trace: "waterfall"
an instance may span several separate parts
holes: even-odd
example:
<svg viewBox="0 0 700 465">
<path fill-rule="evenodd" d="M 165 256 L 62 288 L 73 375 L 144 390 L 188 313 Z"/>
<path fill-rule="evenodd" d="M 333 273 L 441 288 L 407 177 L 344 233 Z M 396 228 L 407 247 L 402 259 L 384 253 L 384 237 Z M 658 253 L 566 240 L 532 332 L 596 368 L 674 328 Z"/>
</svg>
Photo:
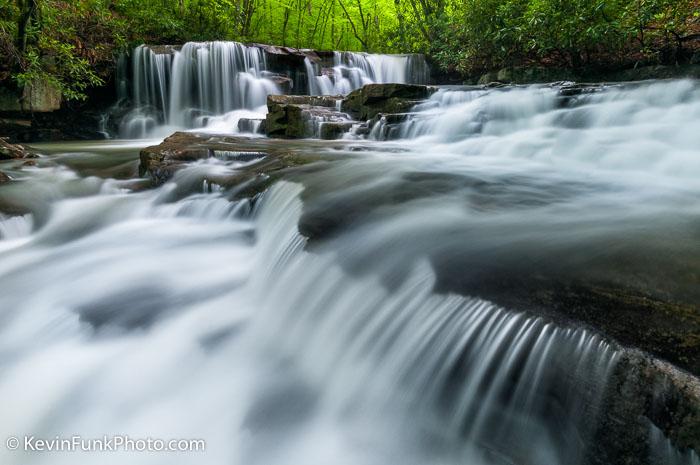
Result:
<svg viewBox="0 0 700 465">
<path fill-rule="evenodd" d="M 132 53 L 132 90 L 133 110 L 121 121 L 120 134 L 122 138 L 142 138 L 155 132 L 164 136 L 177 129 L 209 127 L 215 131 L 236 132 L 239 118 L 262 118 L 266 112 L 266 95 L 283 93 L 274 79 L 283 78 L 288 69 L 275 70 L 267 63 L 266 52 L 259 46 L 249 46 L 236 42 L 190 42 L 179 48 L 164 46 L 139 46 Z M 428 81 L 428 68 L 422 55 L 376 55 L 363 53 L 335 52 L 333 56 L 333 67 L 329 70 L 305 57 L 301 67 L 309 82 L 308 94 L 345 94 L 368 83 L 423 83 Z"/>
<path fill-rule="evenodd" d="M 120 433 L 158 437 L 201 437 L 207 441 L 207 456 L 179 454 L 178 463 L 291 464 L 321 465 L 338 454 L 351 464 L 406 463 L 568 465 L 578 464 L 589 439 L 599 400 L 618 356 L 614 348 L 587 330 L 560 328 L 544 320 L 507 310 L 481 299 L 434 293 L 434 274 L 426 263 L 419 263 L 390 289 L 371 273 L 360 276 L 348 274 L 332 251 L 307 252 L 297 227 L 302 211 L 299 184 L 280 183 L 263 196 L 251 213 L 248 201 L 231 202 L 221 193 L 193 194 L 177 202 L 166 201 L 176 186 L 127 195 L 104 184 L 97 195 L 70 197 L 87 179 L 65 190 L 66 198 L 58 198 L 47 223 L 23 242 L 1 249 L 0 282 L 0 361 L 5 369 L 0 385 L 0 408 L 4 415 L 0 433 L 7 436 L 24 430 L 48 439 L 67 431 L 89 437 Z M 129 454 L 128 463 L 158 464 L 173 461 L 168 454 Z M 126 455 L 97 453 L 81 456 L 83 463 L 119 463 Z M 223 165 L 216 158 L 212 163 L 186 168 L 176 182 Z M 75 463 L 75 454 L 53 454 L 51 464 Z M 3 463 L 14 464 L 23 456 L 0 450 Z M 50 397 L 41 385 L 30 380 L 52 378 Z M 337 238 L 340 248 L 351 246 L 351 236 Z M 53 278 L 58 275 L 73 276 L 70 286 Z"/>
<path fill-rule="evenodd" d="M 564 94 L 556 87 L 542 86 L 518 87 L 503 89 L 440 89 L 426 102 L 418 105 L 399 123 L 380 121 L 372 130 L 371 137 L 381 140 L 392 139 L 410 139 L 414 145 L 470 156 L 477 155 L 494 161 L 507 159 L 514 163 L 554 166 L 562 170 L 586 170 L 614 172 L 625 172 L 628 180 L 656 174 L 656 182 L 664 178 L 676 183 L 681 179 L 690 184 L 697 184 L 700 162 L 696 152 L 695 134 L 700 114 L 700 87 L 696 81 L 683 80 L 605 87 L 572 96 Z"/>
<path fill-rule="evenodd" d="M 305 61 L 307 76 L 309 76 L 309 95 L 344 95 L 367 84 L 376 83 L 402 83 L 425 84 L 429 81 L 429 74 L 426 62 L 422 55 L 397 55 L 373 54 L 350 52 L 334 52 L 332 68 L 327 69 L 312 63 L 307 57 Z"/>
<path fill-rule="evenodd" d="M 205 126 L 209 118 L 237 110 L 258 110 L 263 106 L 267 95 L 280 92 L 274 82 L 264 76 L 267 67 L 264 52 L 256 47 L 249 47 L 236 42 L 215 42 L 199 43 L 186 43 L 180 50 L 171 48 L 157 49 L 141 45 L 133 51 L 133 99 L 135 108 L 122 125 L 122 136 L 129 138 L 143 137 L 156 126 L 163 125 L 170 128 L 184 128 Z"/>
</svg>

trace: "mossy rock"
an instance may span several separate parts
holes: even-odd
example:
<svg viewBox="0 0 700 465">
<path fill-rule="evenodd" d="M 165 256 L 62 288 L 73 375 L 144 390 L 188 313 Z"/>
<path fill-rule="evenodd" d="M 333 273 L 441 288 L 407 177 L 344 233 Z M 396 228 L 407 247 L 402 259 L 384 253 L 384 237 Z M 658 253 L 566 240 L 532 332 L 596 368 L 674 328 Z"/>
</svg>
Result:
<svg viewBox="0 0 700 465">
<path fill-rule="evenodd" d="M 437 87 L 408 84 L 369 84 L 350 93 L 342 102 L 341 110 L 348 113 L 354 117 L 364 121 L 372 118 L 380 113 L 402 113 L 411 109 L 415 104 L 428 98 L 437 91 Z"/>
</svg>

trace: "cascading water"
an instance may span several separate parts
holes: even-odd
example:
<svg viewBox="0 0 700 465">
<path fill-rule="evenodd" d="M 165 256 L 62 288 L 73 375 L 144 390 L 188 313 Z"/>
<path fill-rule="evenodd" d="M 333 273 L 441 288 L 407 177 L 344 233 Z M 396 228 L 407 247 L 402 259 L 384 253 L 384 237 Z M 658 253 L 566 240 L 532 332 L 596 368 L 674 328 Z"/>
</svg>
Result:
<svg viewBox="0 0 700 465">
<path fill-rule="evenodd" d="M 232 203 L 220 193 L 193 194 L 173 203 L 176 186 L 208 172 L 232 169 L 220 157 L 181 172 L 175 182 L 155 191 L 126 195 L 115 181 L 78 180 L 63 168 L 49 174 L 62 187 L 72 184 L 66 196 L 56 198 L 52 213 L 32 235 L 10 235 L 1 240 L 0 361 L 5 371 L 0 383 L 1 435 L 30 432 L 37 437 L 51 438 L 69 431 L 87 438 L 127 431 L 134 437 L 195 437 L 207 440 L 207 455 L 178 455 L 178 463 L 324 464 L 336 456 L 351 464 L 418 463 L 523 464 L 577 464 L 591 428 L 578 418 L 592 416 L 617 354 L 608 344 L 584 330 L 561 329 L 539 319 L 507 311 L 481 299 L 433 294 L 434 275 L 427 264 L 420 264 L 389 289 L 371 274 L 357 278 L 344 271 L 336 251 L 355 244 L 340 236 L 327 251 L 306 252 L 296 226 L 302 213 L 299 185 L 276 185 L 252 212 L 248 201 Z M 170 454 L 81 454 L 80 463 L 171 463 Z M 1 450 L 2 463 L 75 463 L 75 454 L 23 455 Z M 50 393 L 35 379 L 51 379 Z M 73 276 L 70 286 L 56 276 Z"/>
<path fill-rule="evenodd" d="M 132 95 L 134 108 L 122 121 L 120 131 L 121 138 L 141 138 L 151 135 L 168 135 L 176 129 L 207 127 L 210 131 L 236 132 L 239 118 L 263 118 L 266 112 L 266 95 L 283 93 L 273 80 L 275 74 L 267 63 L 264 50 L 256 46 L 248 46 L 235 42 L 216 42 L 198 43 L 186 43 L 182 48 L 140 46 L 134 50 L 132 58 Z M 368 83 L 423 83 L 428 81 L 428 68 L 422 55 L 380 55 L 346 52 L 334 52 L 333 77 L 323 73 L 320 65 L 314 64 L 307 58 L 305 63 L 310 95 L 331 94 L 345 94 Z"/>
<path fill-rule="evenodd" d="M 249 164 L 269 156 L 265 150 L 212 150 L 211 158 L 184 166 L 169 183 L 148 191 L 134 185 L 137 143 L 53 145 L 55 154 L 40 158 L 36 167 L 3 166 L 13 180 L 0 185 L 0 205 L 21 214 L 0 216 L 0 437 L 31 435 L 40 438 L 126 434 L 133 438 L 194 438 L 206 440 L 206 452 L 183 453 L 91 452 L 24 453 L 0 448 L 2 464 L 161 464 L 322 465 L 338 462 L 349 465 L 420 464 L 463 465 L 589 465 L 599 437 L 599 422 L 623 349 L 564 319 L 538 317 L 515 304 L 496 305 L 488 291 L 502 293 L 526 279 L 539 283 L 549 276 L 647 286 L 651 281 L 665 292 L 697 303 L 696 264 L 700 185 L 696 141 L 700 102 L 697 84 L 686 80 L 618 88 L 570 97 L 546 86 L 505 90 L 442 90 L 414 109 L 408 120 L 377 132 L 377 138 L 411 138 L 383 143 L 364 142 L 325 147 L 317 141 L 296 141 L 288 145 L 326 158 L 293 172 L 295 182 L 281 181 L 253 200 L 237 200 L 239 192 L 211 180 L 237 176 Z M 698 465 L 697 453 L 678 449 L 655 424 L 648 424 L 648 465 Z M 166 72 L 140 93 L 158 101 L 155 82 L 174 82 Z"/>
<path fill-rule="evenodd" d="M 167 126 L 164 132 L 172 132 L 172 128 L 202 127 L 213 118 L 220 118 L 235 110 L 245 110 L 227 118 L 233 127 L 240 115 L 264 113 L 265 98 L 268 94 L 281 93 L 275 83 L 264 76 L 267 69 L 264 53 L 261 49 L 234 42 L 209 42 L 205 43 L 187 43 L 179 50 L 167 48 L 162 54 L 146 46 L 135 48 L 133 55 L 133 99 L 136 106 L 134 113 L 126 118 L 122 130 L 122 137 L 135 138 L 142 137 L 159 124 Z"/>
<path fill-rule="evenodd" d="M 376 83 L 401 83 L 426 84 L 429 79 L 428 68 L 422 55 L 388 55 L 345 52 L 333 52 L 333 67 L 329 69 L 324 69 L 313 63 L 307 58 L 305 62 L 307 73 L 309 77 L 309 95 L 344 95 L 367 84 Z"/>
</svg>

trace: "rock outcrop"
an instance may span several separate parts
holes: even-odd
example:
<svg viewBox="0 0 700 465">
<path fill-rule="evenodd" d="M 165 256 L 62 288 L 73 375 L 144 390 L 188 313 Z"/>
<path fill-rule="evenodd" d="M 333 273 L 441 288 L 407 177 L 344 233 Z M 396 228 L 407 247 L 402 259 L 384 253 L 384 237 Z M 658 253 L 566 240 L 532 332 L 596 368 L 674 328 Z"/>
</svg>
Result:
<svg viewBox="0 0 700 465">
<path fill-rule="evenodd" d="M 601 464 L 667 465 L 678 462 L 668 455 L 670 450 L 676 455 L 675 449 L 690 455 L 689 449 L 700 452 L 700 379 L 682 371 L 670 364 L 654 358 L 638 350 L 623 350 L 611 379 L 600 410 L 600 424 L 590 452 L 589 464 Z"/>
<path fill-rule="evenodd" d="M 46 80 L 40 80 L 36 79 L 28 83 L 16 92 L 5 88 L 0 89 L 0 112 L 51 112 L 60 109 L 62 101 L 62 93 L 55 85 Z"/>
<path fill-rule="evenodd" d="M 406 112 L 410 111 L 416 104 L 422 102 L 438 89 L 429 86 L 402 84 L 370 84 L 351 93 L 347 97 L 337 96 L 301 96 L 277 95 L 269 96 L 267 100 L 268 114 L 263 124 L 264 132 L 270 137 L 294 139 L 311 137 L 330 140 L 341 138 L 355 126 L 358 134 L 367 134 L 378 123 L 389 122 L 395 126 L 398 122 L 407 120 Z"/>
<path fill-rule="evenodd" d="M 369 84 L 350 93 L 342 102 L 341 110 L 362 121 L 371 119 L 381 113 L 405 113 L 418 103 L 428 98 L 437 91 L 437 87 L 409 84 Z"/>
<path fill-rule="evenodd" d="M 347 123 L 350 119 L 348 115 L 336 110 L 342 98 L 338 96 L 300 96 L 272 95 L 267 98 L 268 113 L 264 125 L 264 131 L 270 137 L 299 139 L 301 138 L 327 136 L 324 138 L 336 138 L 337 131 L 321 132 L 323 123 Z"/>
</svg>

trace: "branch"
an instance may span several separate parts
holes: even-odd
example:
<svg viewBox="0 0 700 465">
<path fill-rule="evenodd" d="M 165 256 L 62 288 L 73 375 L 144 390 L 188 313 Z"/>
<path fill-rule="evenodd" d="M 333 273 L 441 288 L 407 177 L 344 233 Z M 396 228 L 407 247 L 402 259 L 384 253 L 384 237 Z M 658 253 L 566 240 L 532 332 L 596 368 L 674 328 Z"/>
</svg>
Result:
<svg viewBox="0 0 700 465">
<path fill-rule="evenodd" d="M 359 35 L 357 31 L 356 27 L 342 1 L 343 0 L 338 0 L 339 3 L 346 17 L 350 24 L 353 31 L 353 33 L 355 37 L 362 45 L 364 50 L 367 51 L 368 48 L 366 43 Z"/>
</svg>

